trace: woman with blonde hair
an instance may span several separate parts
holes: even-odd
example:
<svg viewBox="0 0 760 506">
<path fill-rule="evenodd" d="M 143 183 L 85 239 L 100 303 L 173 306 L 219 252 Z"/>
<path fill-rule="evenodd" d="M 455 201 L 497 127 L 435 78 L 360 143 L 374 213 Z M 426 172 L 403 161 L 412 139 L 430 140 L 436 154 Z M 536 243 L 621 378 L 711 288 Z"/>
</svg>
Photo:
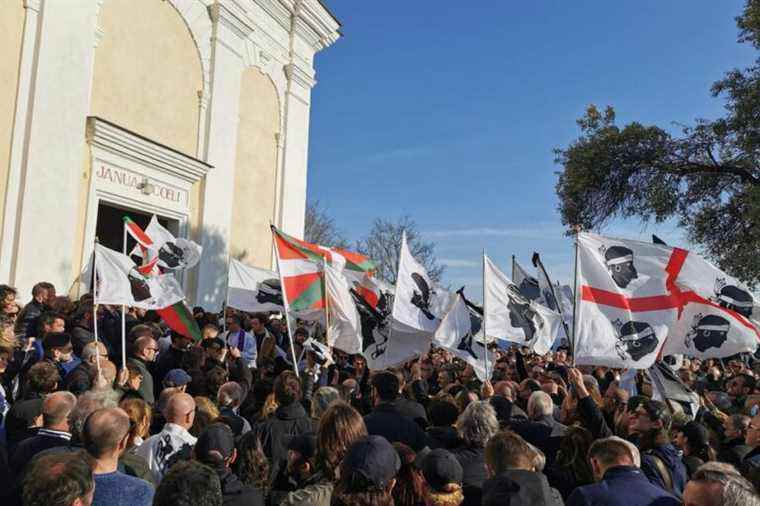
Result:
<svg viewBox="0 0 760 506">
<path fill-rule="evenodd" d="M 195 411 L 195 417 L 192 426 L 189 431 L 193 436 L 198 437 L 203 431 L 207 427 L 216 421 L 220 415 L 219 409 L 213 401 L 207 397 L 201 396 L 195 396 L 194 398 L 196 406 Z"/>
<path fill-rule="evenodd" d="M 126 469 L 128 473 L 139 478 L 143 479 L 156 486 L 153 476 L 145 460 L 135 452 L 149 435 L 150 426 L 152 418 L 152 408 L 142 399 L 133 397 L 122 400 L 118 406 L 128 414 L 130 425 L 126 449 L 120 458 L 120 462 Z"/>
</svg>

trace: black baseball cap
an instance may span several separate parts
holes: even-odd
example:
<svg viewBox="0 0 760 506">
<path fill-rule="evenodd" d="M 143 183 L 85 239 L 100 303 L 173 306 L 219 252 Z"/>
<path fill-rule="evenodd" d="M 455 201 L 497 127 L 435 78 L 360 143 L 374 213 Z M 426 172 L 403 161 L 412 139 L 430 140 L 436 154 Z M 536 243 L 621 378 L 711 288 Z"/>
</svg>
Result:
<svg viewBox="0 0 760 506">
<path fill-rule="evenodd" d="M 425 479 L 428 484 L 433 490 L 438 491 L 443 490 L 445 486 L 451 483 L 462 484 L 463 476 L 463 468 L 455 456 L 450 452 L 444 449 L 434 449 L 427 454 L 422 461 L 421 466 L 422 472 Z"/>
<path fill-rule="evenodd" d="M 50 332 L 44 335 L 42 345 L 44 350 L 49 350 L 55 348 L 63 348 L 71 346 L 71 338 L 70 334 L 63 332 Z"/>
<path fill-rule="evenodd" d="M 396 450 L 383 436 L 372 435 L 356 441 L 349 449 L 344 459 L 343 464 L 350 469 L 360 474 L 378 488 L 385 489 L 390 481 L 394 479 L 400 468 L 401 462 Z"/>
<path fill-rule="evenodd" d="M 213 423 L 206 428 L 199 436 L 194 449 L 196 457 L 203 462 L 220 463 L 221 460 L 225 460 L 231 457 L 235 447 L 234 435 L 231 428 L 227 425 L 223 423 Z"/>
</svg>

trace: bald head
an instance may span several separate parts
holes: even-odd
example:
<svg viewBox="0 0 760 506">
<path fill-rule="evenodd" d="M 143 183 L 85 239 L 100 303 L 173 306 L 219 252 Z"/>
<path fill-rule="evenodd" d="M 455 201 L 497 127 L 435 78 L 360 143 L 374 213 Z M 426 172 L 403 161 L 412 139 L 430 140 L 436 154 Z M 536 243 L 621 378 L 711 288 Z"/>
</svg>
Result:
<svg viewBox="0 0 760 506">
<path fill-rule="evenodd" d="M 126 439 L 130 426 L 129 418 L 126 412 L 119 408 L 102 408 L 93 412 L 86 420 L 83 433 L 83 439 L 87 452 L 97 459 L 122 452 L 126 446 Z"/>
<path fill-rule="evenodd" d="M 192 426 L 195 412 L 195 402 L 192 396 L 183 392 L 179 392 L 169 397 L 163 412 L 165 418 L 167 422 L 176 424 L 188 429 Z"/>
<path fill-rule="evenodd" d="M 51 429 L 69 431 L 69 424 L 68 419 L 70 414 L 76 406 L 77 400 L 73 394 L 67 391 L 60 391 L 49 394 L 45 397 L 42 407 L 43 421 L 44 427 Z"/>
<path fill-rule="evenodd" d="M 109 360 L 101 361 L 100 368 L 101 366 L 101 373 L 105 381 L 110 386 L 116 378 L 117 374 L 117 369 L 115 364 Z"/>
</svg>

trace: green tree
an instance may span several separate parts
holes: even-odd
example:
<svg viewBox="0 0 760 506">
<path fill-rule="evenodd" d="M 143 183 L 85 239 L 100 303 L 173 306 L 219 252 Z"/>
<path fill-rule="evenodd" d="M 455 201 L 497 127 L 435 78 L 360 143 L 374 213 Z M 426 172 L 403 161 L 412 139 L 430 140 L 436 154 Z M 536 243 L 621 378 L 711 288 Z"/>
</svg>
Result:
<svg viewBox="0 0 760 506">
<path fill-rule="evenodd" d="M 645 221 L 659 222 L 674 218 L 685 228 L 692 242 L 701 246 L 721 267 L 754 286 L 760 282 L 760 57 L 749 68 L 731 70 L 712 86 L 712 95 L 725 100 L 725 114 L 717 120 L 696 120 L 675 135 L 658 126 L 646 126 L 636 122 L 621 126 L 616 125 L 614 110 L 608 106 L 603 112 L 592 104 L 577 122 L 581 131 L 581 136 L 565 148 L 556 150 L 556 161 L 561 167 L 556 187 L 563 224 L 596 230 L 613 218 L 639 218 Z M 760 51 L 760 0 L 747 0 L 742 13 L 737 19 L 740 43 L 748 43 Z"/>
</svg>

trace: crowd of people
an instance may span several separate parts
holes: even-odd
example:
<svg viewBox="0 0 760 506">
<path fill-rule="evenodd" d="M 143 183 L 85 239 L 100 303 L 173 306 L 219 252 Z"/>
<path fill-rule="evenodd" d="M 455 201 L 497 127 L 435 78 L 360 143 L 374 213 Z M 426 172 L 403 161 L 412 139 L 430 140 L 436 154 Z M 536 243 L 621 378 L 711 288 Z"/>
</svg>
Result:
<svg viewBox="0 0 760 506">
<path fill-rule="evenodd" d="M 193 314 L 203 334 L 200 343 L 169 329 L 154 313 L 128 308 L 122 317 L 121 307 L 97 306 L 87 294 L 76 301 L 57 295 L 51 283 L 38 283 L 22 308 L 15 288 L 0 284 L 0 502 L 5 505 L 308 505 L 394 505 L 405 506 L 495 505 L 760 506 L 760 362 L 749 354 L 724 360 L 683 360 L 674 372 L 700 397 L 699 405 L 657 399 L 648 375 L 599 367 L 574 367 L 570 350 L 561 347 L 541 357 L 520 346 L 496 351 L 489 381 L 479 381 L 472 367 L 439 348 L 389 370 L 369 371 L 365 357 L 333 349 L 331 361 L 306 344 L 308 339 L 325 339 L 318 326 L 297 325 L 291 338 L 279 314 L 245 314 L 228 308 L 222 315 L 195 308 Z M 122 323 L 127 333 L 122 350 Z"/>
</svg>

